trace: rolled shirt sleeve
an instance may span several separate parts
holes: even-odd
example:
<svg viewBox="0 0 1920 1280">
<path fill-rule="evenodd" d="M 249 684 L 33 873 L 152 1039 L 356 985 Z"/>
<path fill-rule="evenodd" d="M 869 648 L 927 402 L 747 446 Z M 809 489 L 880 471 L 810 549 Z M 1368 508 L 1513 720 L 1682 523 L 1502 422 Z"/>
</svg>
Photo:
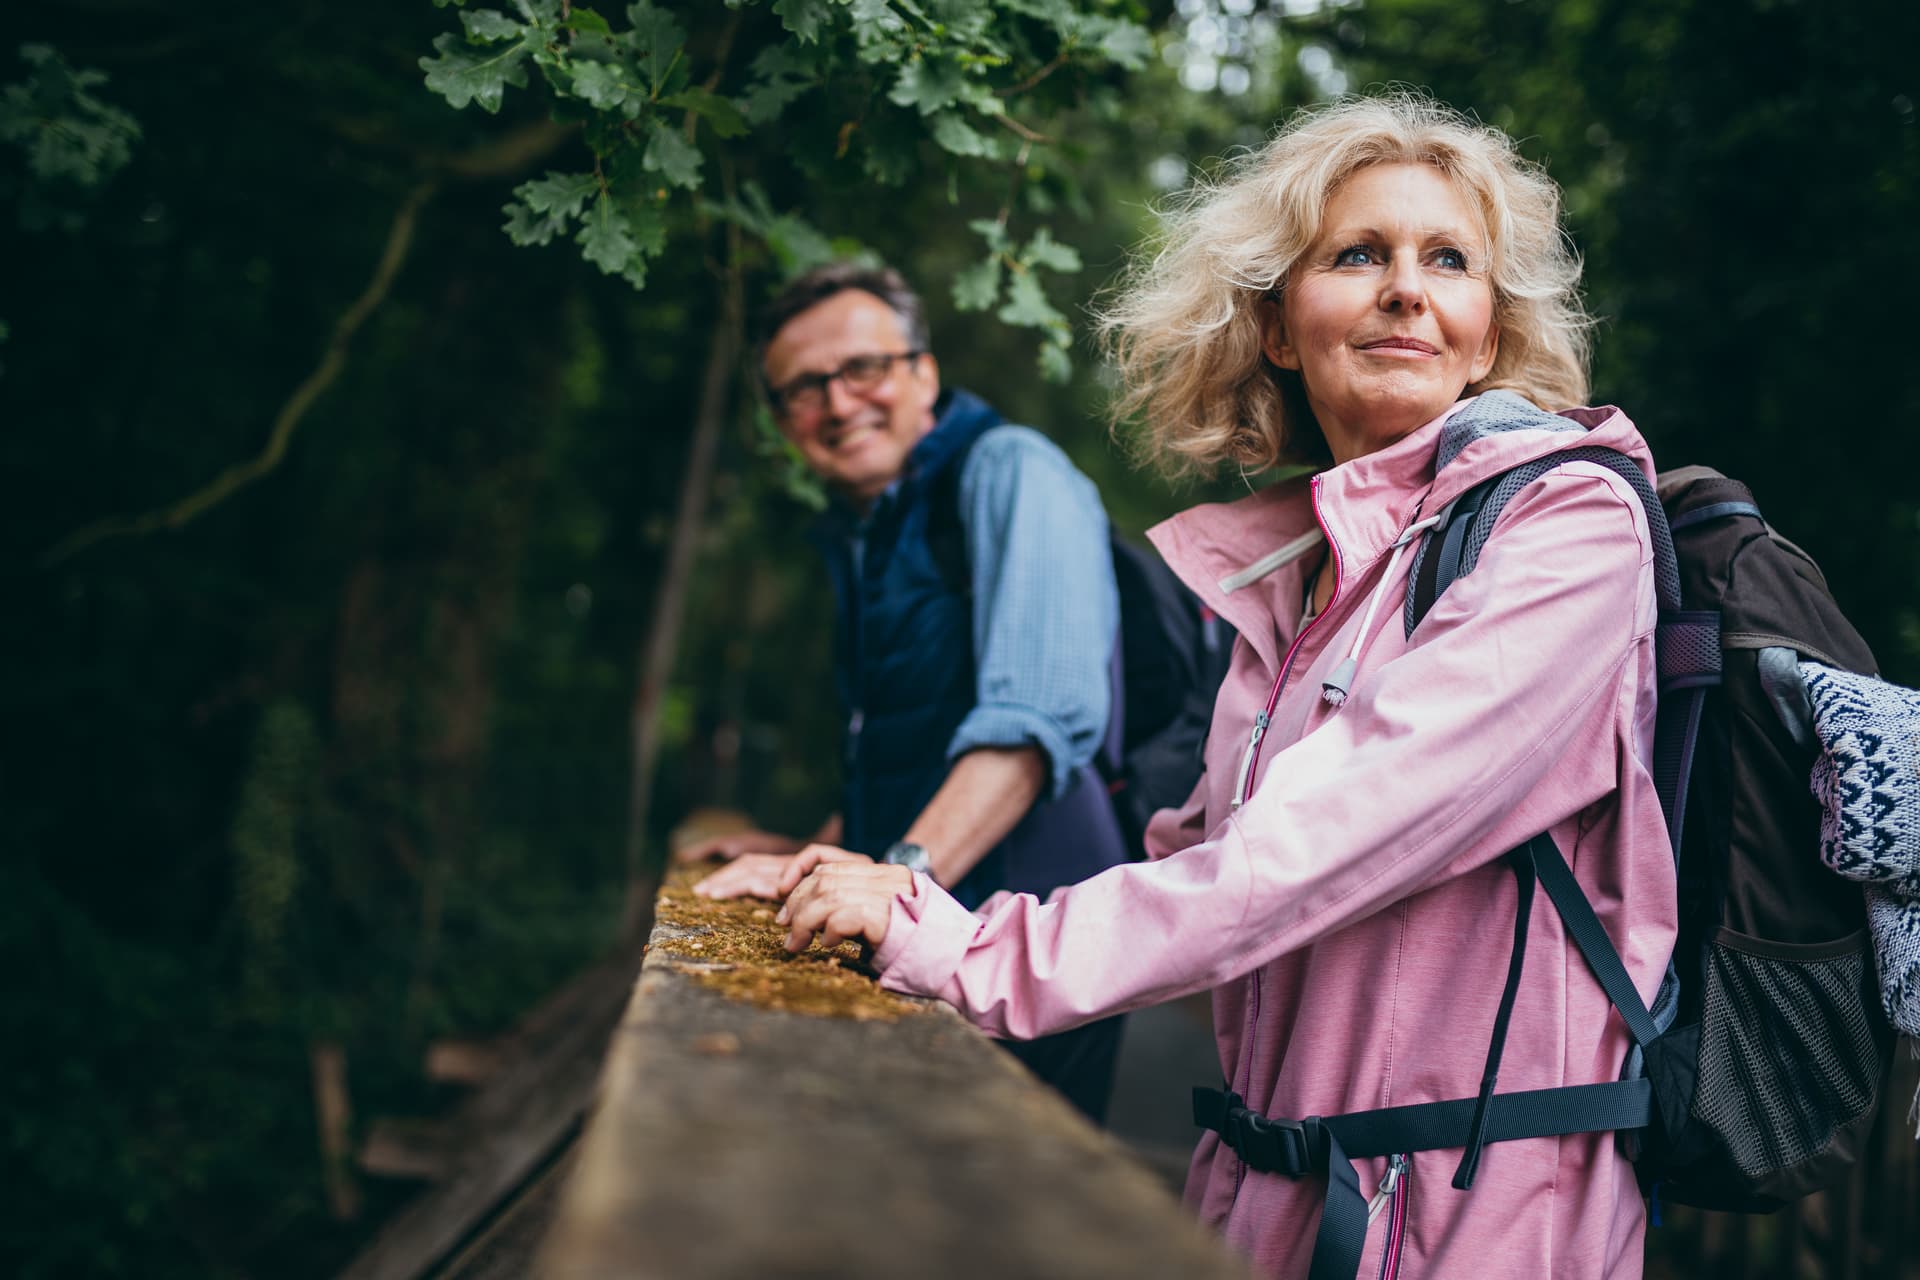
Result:
<svg viewBox="0 0 1920 1280">
<path fill-rule="evenodd" d="M 1062 793 L 1074 771 L 1090 762 L 1103 741 L 1112 709 L 1111 669 L 1119 610 L 1105 515 L 1094 486 L 1053 443 L 1029 428 L 1003 425 L 984 434 L 968 453 L 957 491 L 974 596 L 973 637 L 978 700 L 947 746 L 948 761 L 979 748 L 1039 747 L 1049 760 L 1050 796 Z"/>
</svg>

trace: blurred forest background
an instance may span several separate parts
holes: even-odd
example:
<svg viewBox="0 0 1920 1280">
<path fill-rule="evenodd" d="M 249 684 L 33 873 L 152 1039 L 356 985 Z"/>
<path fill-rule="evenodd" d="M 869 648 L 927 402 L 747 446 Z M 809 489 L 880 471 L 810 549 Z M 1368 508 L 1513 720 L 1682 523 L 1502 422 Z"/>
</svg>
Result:
<svg viewBox="0 0 1920 1280">
<path fill-rule="evenodd" d="M 1085 307 L 1151 226 L 1150 207 L 1304 102 L 1391 82 L 1418 85 L 1515 133 L 1564 186 L 1599 329 L 1593 394 L 1632 413 L 1666 465 L 1704 461 L 1747 479 L 1775 523 L 1814 554 L 1893 678 L 1920 684 L 1920 396 L 1903 332 L 1920 278 L 1920 7 L 1907 0 L 1024 0 L 999 6 L 823 0 L 678 6 L 690 74 L 655 60 L 651 97 L 679 85 L 673 126 L 629 175 L 632 222 L 519 248 L 500 227 L 516 185 L 590 168 L 613 115 L 652 111 L 553 66 L 487 111 L 486 28 L 424 1 L 225 7 L 146 0 L 72 0 L 10 12 L 0 44 L 0 446 L 5 452 L 0 905 L 0 1056 L 9 1192 L 0 1203 L 0 1269 L 18 1276 L 327 1275 L 403 1192 L 374 1183 L 356 1221 L 330 1214 L 313 1119 L 313 1047 L 344 1051 L 356 1115 L 427 1113 L 443 1100 L 418 1067 L 429 1038 L 498 1030 L 620 937 L 626 892 L 689 809 L 726 804 L 797 833 L 825 814 L 835 782 L 825 579 L 798 537 L 811 513 L 755 411 L 737 321 L 829 237 L 897 263 L 926 292 L 945 374 L 1054 436 L 1096 480 L 1125 530 L 1242 483 L 1176 492 L 1128 466 L 1102 424 L 1109 384 L 1086 340 Z M 971 9 L 1022 45 L 1008 67 L 954 57 L 973 124 L 894 89 L 933 58 L 873 43 Z M 422 81 L 438 36 L 449 58 L 478 102 L 459 111 Z M 516 238 L 538 241 L 572 196 L 522 190 Z M 1000 128 L 964 90 L 992 80 L 1021 118 Z M 1071 16 L 1098 21 L 1085 58 L 1065 58 Z"/>
</svg>

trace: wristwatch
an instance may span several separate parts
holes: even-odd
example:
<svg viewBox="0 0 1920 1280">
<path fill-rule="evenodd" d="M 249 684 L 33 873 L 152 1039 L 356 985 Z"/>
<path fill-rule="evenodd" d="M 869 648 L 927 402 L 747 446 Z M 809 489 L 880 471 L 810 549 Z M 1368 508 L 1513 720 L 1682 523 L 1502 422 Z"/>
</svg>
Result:
<svg viewBox="0 0 1920 1280">
<path fill-rule="evenodd" d="M 931 875 L 931 867 L 929 851 L 923 845 L 905 840 L 900 840 L 891 845 L 883 855 L 883 861 L 888 864 L 904 867 L 910 871 Z"/>
</svg>

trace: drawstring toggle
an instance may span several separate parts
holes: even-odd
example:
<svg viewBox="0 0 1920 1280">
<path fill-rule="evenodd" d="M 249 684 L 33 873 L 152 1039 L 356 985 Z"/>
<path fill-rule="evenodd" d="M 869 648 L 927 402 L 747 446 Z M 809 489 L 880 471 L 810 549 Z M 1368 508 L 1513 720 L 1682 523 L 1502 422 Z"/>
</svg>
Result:
<svg viewBox="0 0 1920 1280">
<path fill-rule="evenodd" d="M 1334 707 L 1341 707 L 1348 698 L 1356 676 L 1358 658 L 1362 644 L 1371 629 L 1386 587 L 1394 578 L 1398 563 L 1406 547 L 1419 535 L 1439 522 L 1440 515 L 1414 521 L 1394 542 L 1386 570 L 1371 595 L 1368 607 L 1349 654 L 1322 683 L 1322 700 Z"/>
</svg>

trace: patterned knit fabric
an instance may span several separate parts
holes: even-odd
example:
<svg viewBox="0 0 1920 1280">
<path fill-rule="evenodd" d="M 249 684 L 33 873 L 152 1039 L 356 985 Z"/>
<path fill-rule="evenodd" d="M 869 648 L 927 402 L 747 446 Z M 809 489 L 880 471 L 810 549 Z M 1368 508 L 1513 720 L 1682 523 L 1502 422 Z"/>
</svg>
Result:
<svg viewBox="0 0 1920 1280">
<path fill-rule="evenodd" d="M 1811 700 L 1815 732 L 1822 749 L 1811 774 L 1812 791 L 1822 806 L 1821 857 L 1835 872 L 1863 883 L 1878 962 L 1884 1010 L 1895 1027 L 1905 1035 L 1920 1036 L 1920 693 L 1870 677 L 1803 661 L 1799 668 Z"/>
</svg>

